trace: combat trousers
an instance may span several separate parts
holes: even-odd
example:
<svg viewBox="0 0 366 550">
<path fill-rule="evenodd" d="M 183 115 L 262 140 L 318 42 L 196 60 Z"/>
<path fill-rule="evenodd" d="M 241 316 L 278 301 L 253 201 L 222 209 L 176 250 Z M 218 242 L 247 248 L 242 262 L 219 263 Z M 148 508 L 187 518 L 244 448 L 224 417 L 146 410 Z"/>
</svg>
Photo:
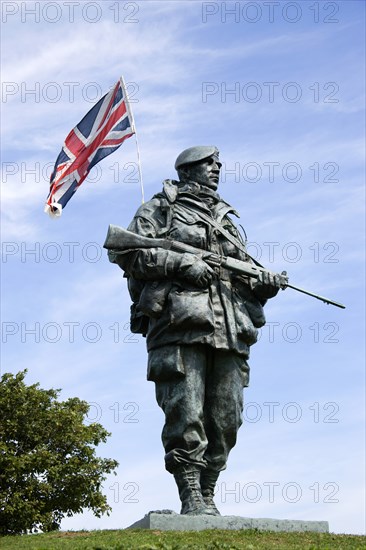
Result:
<svg viewBox="0 0 366 550">
<path fill-rule="evenodd" d="M 193 465 L 218 471 L 225 469 L 229 452 L 235 446 L 238 430 L 242 423 L 243 399 L 243 387 L 248 384 L 249 368 L 245 358 L 232 351 L 216 350 L 208 345 L 197 344 L 193 345 L 183 345 L 169 346 L 170 350 L 175 352 L 179 364 L 177 370 L 186 374 L 171 380 L 156 381 L 156 399 L 165 414 L 165 423 L 162 434 L 162 439 L 166 454 L 165 457 L 166 469 L 172 473 L 181 465 Z M 167 355 L 162 348 L 149 352 L 149 360 L 164 362 Z M 159 366 L 164 372 L 164 364 Z"/>
</svg>

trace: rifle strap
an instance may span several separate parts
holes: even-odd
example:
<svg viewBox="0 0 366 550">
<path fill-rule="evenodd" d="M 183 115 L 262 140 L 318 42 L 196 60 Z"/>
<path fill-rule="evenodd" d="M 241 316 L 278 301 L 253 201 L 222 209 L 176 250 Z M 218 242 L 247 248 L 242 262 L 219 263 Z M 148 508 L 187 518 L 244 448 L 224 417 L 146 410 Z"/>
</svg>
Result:
<svg viewBox="0 0 366 550">
<path fill-rule="evenodd" d="M 244 245 L 236 238 L 230 233 L 226 230 L 215 220 L 204 212 L 195 208 L 190 205 L 185 201 L 181 201 L 187 209 L 192 211 L 197 214 L 200 218 L 218 231 L 222 235 L 232 244 L 238 249 L 242 252 L 259 267 L 263 267 L 260 263 L 248 254 Z"/>
</svg>

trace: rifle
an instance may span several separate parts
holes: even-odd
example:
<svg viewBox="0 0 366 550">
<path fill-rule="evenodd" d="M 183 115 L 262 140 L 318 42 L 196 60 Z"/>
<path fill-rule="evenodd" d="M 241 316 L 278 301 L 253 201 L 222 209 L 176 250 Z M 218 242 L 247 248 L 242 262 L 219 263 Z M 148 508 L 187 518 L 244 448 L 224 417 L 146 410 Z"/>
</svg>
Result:
<svg viewBox="0 0 366 550">
<path fill-rule="evenodd" d="M 110 251 L 111 255 L 120 255 L 137 249 L 150 248 L 161 248 L 178 252 L 194 254 L 209 265 L 213 267 L 218 267 L 222 266 L 230 271 L 253 278 L 258 278 L 261 273 L 268 273 L 274 276 L 279 275 L 281 279 L 281 289 L 289 288 L 313 297 L 327 304 L 333 305 L 340 308 L 345 309 L 344 305 L 288 283 L 285 271 L 280 274 L 273 273 L 263 267 L 231 257 L 227 257 L 220 255 L 177 241 L 159 238 L 144 237 L 115 225 L 109 225 L 107 236 L 103 246 Z"/>
</svg>

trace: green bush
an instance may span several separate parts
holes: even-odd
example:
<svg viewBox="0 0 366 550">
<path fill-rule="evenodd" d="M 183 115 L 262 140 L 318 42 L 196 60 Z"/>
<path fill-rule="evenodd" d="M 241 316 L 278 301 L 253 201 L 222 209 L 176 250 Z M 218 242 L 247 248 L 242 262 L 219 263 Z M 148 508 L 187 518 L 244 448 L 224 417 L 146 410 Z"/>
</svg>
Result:
<svg viewBox="0 0 366 550">
<path fill-rule="evenodd" d="M 37 529 L 45 531 L 57 530 L 63 517 L 81 512 L 84 508 L 91 509 L 97 517 L 110 512 L 110 507 L 101 491 L 101 486 L 106 474 L 112 472 L 118 464 L 115 460 L 96 458 L 94 447 L 111 435 L 98 423 L 86 425 L 82 422 L 89 409 L 88 403 L 77 398 L 71 398 L 63 402 L 56 401 L 60 390 L 46 390 L 39 388 L 39 384 L 28 386 L 23 382 L 27 371 L 22 371 L 15 375 L 7 373 L 1 377 L 0 388 L 0 534 L 21 534 Z"/>
</svg>

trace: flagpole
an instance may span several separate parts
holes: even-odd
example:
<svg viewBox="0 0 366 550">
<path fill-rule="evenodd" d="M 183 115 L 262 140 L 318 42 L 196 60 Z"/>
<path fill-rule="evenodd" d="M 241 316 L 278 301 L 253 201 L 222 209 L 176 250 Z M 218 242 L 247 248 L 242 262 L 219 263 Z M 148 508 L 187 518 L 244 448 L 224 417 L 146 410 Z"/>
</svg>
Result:
<svg viewBox="0 0 366 550">
<path fill-rule="evenodd" d="M 142 175 L 141 162 L 140 152 L 135 123 L 133 115 L 128 96 L 124 80 L 122 74 L 120 78 L 122 88 L 124 92 L 124 94 L 126 101 L 126 105 L 132 128 L 135 138 L 137 153 L 138 164 L 138 168 L 140 183 L 141 194 L 142 204 L 144 203 L 144 191 Z"/>
<path fill-rule="evenodd" d="M 142 176 L 141 166 L 140 153 L 138 141 L 137 137 L 137 133 L 135 131 L 135 139 L 137 151 L 138 165 L 139 175 L 140 179 L 141 197 L 142 203 L 143 205 L 145 201 L 144 198 L 144 190 Z"/>
</svg>

